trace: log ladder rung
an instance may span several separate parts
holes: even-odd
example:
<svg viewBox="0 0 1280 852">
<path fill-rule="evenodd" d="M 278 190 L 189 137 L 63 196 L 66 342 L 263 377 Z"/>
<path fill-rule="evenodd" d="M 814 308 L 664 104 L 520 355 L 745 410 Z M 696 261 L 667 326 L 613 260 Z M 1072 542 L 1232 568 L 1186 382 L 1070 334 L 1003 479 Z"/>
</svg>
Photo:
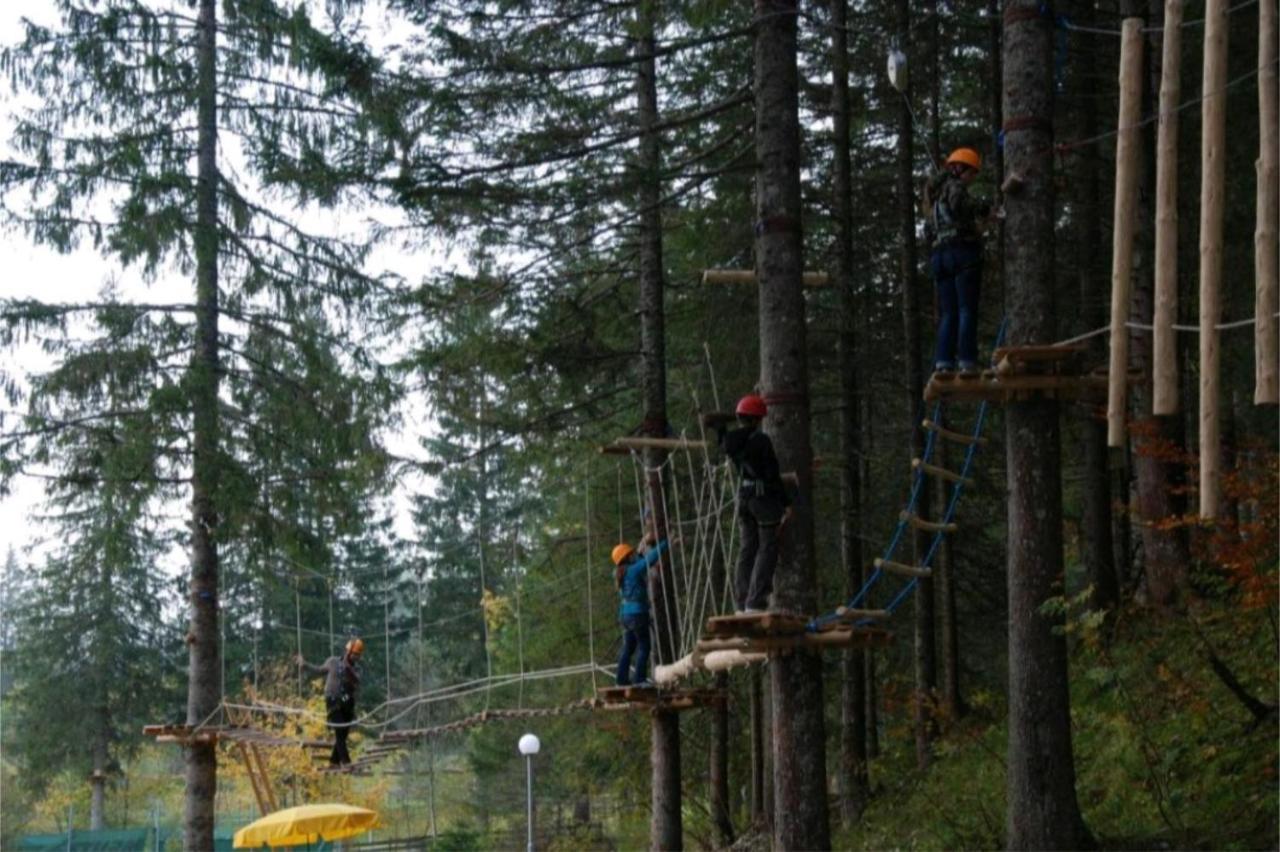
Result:
<svg viewBox="0 0 1280 852">
<path fill-rule="evenodd" d="M 971 484 L 972 480 L 948 469 L 927 463 L 919 458 L 913 458 L 912 463 L 913 469 L 920 470 L 928 474 L 948 481 L 967 485 Z"/>
<path fill-rule="evenodd" d="M 877 620 L 885 620 L 889 618 L 891 614 L 887 610 L 881 609 L 867 609 L 849 608 L 841 606 L 837 608 L 836 615 L 843 621 L 851 621 L 864 619 Z"/>
<path fill-rule="evenodd" d="M 958 531 L 958 525 L 954 523 L 942 523 L 930 521 L 921 518 L 915 514 L 904 511 L 900 513 L 900 519 L 909 523 L 913 528 L 924 531 L 931 532 L 938 532 L 953 533 Z"/>
<path fill-rule="evenodd" d="M 953 431 L 945 428 L 929 419 L 922 420 L 922 427 L 926 430 L 935 432 L 942 438 L 958 443 L 971 445 L 976 444 L 980 446 L 985 445 L 988 440 L 984 437 L 977 437 Z"/>
<path fill-rule="evenodd" d="M 932 572 L 931 568 L 920 566 L 914 566 L 879 558 L 874 561 L 874 567 L 889 573 L 914 577 L 927 577 L 931 576 Z"/>
</svg>

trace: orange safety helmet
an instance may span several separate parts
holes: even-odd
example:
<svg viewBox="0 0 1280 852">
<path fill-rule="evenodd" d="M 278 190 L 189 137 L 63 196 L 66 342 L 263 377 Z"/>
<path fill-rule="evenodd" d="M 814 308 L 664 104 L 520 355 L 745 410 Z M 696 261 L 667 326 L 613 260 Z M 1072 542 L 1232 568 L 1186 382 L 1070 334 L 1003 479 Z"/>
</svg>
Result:
<svg viewBox="0 0 1280 852">
<path fill-rule="evenodd" d="M 611 560 L 616 565 L 621 565 L 623 561 L 627 559 L 630 555 L 634 553 L 634 549 L 630 544 L 624 543 L 620 543 L 615 545 L 611 552 Z"/>
<path fill-rule="evenodd" d="M 360 657 L 364 651 L 364 641 L 357 637 L 351 639 L 347 642 L 345 650 L 348 655 Z"/>
<path fill-rule="evenodd" d="M 981 169 L 981 156 L 976 150 L 966 147 L 961 147 L 952 151 L 946 160 L 946 165 L 957 163 L 965 165 L 977 171 Z"/>
<path fill-rule="evenodd" d="M 767 406 L 764 400 L 761 396 L 754 394 L 749 394 L 740 399 L 737 404 L 735 413 L 740 416 L 747 416 L 761 418 L 765 417 L 767 413 Z"/>
</svg>

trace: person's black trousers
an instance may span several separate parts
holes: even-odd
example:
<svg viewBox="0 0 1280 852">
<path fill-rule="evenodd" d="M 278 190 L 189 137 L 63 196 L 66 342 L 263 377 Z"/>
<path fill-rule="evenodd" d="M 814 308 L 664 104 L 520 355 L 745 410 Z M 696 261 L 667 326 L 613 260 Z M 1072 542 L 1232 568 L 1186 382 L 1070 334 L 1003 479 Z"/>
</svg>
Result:
<svg viewBox="0 0 1280 852">
<path fill-rule="evenodd" d="M 327 721 L 334 730 L 335 740 L 330 759 L 330 765 L 335 766 L 347 765 L 352 762 L 347 745 L 347 741 L 351 728 L 350 723 L 355 719 L 354 704 L 354 698 L 333 698 L 326 696 Z"/>
</svg>

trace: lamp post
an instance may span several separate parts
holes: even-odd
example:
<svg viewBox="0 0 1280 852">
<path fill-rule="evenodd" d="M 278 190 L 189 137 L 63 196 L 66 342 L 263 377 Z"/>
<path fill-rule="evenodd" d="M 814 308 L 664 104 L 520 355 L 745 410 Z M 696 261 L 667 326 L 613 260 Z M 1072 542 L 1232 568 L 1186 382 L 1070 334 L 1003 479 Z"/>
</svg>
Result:
<svg viewBox="0 0 1280 852">
<path fill-rule="evenodd" d="M 518 748 L 521 754 L 526 757 L 527 777 L 527 852 L 534 852 L 534 826 L 532 788 L 532 757 L 540 751 L 540 742 L 537 736 L 531 733 L 527 733 L 519 739 Z"/>
</svg>

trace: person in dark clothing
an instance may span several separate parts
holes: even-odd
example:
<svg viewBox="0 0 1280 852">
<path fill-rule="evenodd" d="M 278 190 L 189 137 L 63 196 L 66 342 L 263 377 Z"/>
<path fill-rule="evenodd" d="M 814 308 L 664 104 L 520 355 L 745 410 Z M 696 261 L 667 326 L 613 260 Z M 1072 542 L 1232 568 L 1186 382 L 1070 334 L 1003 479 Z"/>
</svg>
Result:
<svg viewBox="0 0 1280 852">
<path fill-rule="evenodd" d="M 737 516 L 741 542 L 735 577 L 735 602 L 738 612 L 758 612 L 767 609 L 779 552 L 779 532 L 790 512 L 791 500 L 782 480 L 778 461 L 769 436 L 761 430 L 761 423 L 768 410 L 762 397 L 753 394 L 743 397 L 736 406 L 737 428 L 728 428 L 727 416 L 711 415 L 704 417 L 704 423 L 716 431 L 719 444 L 740 473 Z"/>
<path fill-rule="evenodd" d="M 647 671 L 651 645 L 650 632 L 650 612 L 648 590 L 648 569 L 660 559 L 668 544 L 665 539 L 648 548 L 642 555 L 626 543 L 620 543 L 613 548 L 611 558 L 615 566 L 615 581 L 620 594 L 619 617 L 624 631 L 623 644 L 616 672 L 616 684 L 620 686 L 632 685 L 649 686 Z M 633 654 L 636 654 L 634 671 L 631 664 Z"/>
<path fill-rule="evenodd" d="M 977 321 L 982 272 L 982 236 L 980 222 L 991 215 L 991 205 L 969 195 L 969 186 L 980 172 L 981 156 L 972 148 L 957 148 L 947 159 L 943 169 L 929 181 L 926 193 L 929 210 L 927 216 L 934 241 L 931 266 L 936 288 L 939 317 L 938 336 L 934 365 L 935 371 L 953 371 L 957 365 L 962 372 L 977 371 Z"/>
<path fill-rule="evenodd" d="M 355 703 L 360 677 L 357 665 L 364 652 L 364 642 L 359 638 L 352 638 L 347 642 L 343 655 L 329 657 L 320 665 L 309 664 L 299 653 L 297 660 L 300 666 L 314 674 L 326 675 L 324 691 L 328 724 L 334 730 L 335 740 L 329 762 L 331 766 L 337 767 L 352 764 L 347 742 L 355 715 Z"/>
</svg>

